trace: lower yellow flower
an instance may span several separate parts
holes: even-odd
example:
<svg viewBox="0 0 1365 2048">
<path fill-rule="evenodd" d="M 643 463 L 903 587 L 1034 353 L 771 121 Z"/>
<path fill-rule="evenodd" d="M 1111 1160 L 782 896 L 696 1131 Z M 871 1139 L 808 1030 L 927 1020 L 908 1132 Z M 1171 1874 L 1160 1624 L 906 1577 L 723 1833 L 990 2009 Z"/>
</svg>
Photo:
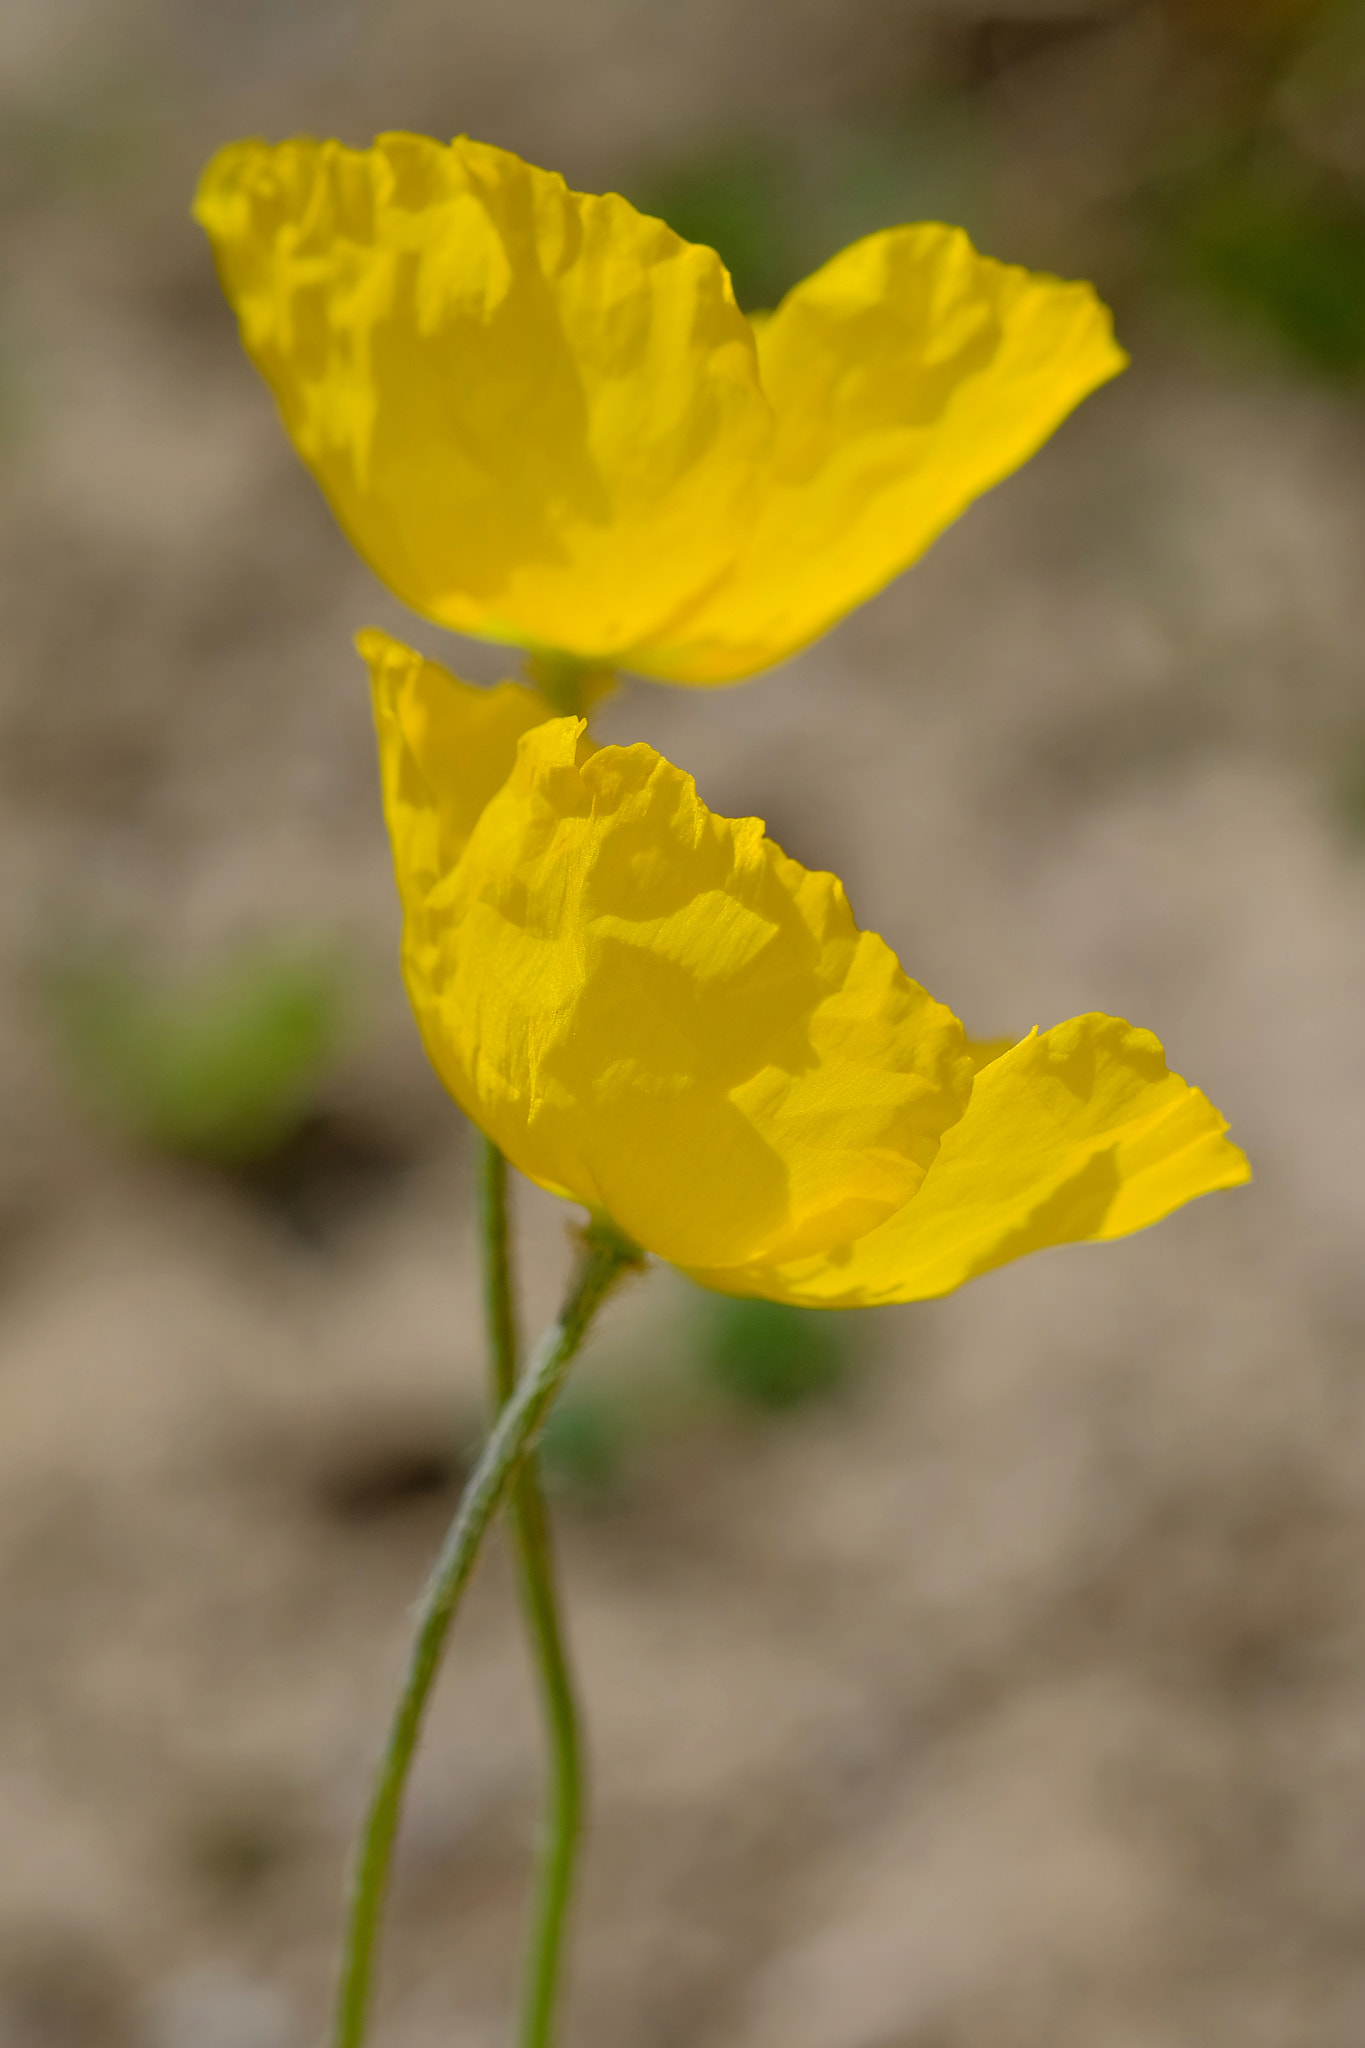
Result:
<svg viewBox="0 0 1365 2048">
<path fill-rule="evenodd" d="M 593 748 L 581 719 L 535 721 L 535 696 L 511 684 L 479 692 L 376 633 L 361 638 L 372 672 L 385 801 L 403 909 L 405 978 L 430 1057 L 455 1100 L 526 1176 L 603 1214 L 643 1247 L 720 1290 L 834 1307 L 936 1296 L 1025 1252 L 1068 1241 L 1117 1237 L 1152 1223 L 1193 1197 L 1250 1177 L 1218 1111 L 1167 1067 L 1158 1040 L 1118 1019 L 1088 1014 L 1008 1047 L 970 1044 L 959 1021 L 906 976 L 884 941 L 857 928 L 839 881 L 789 860 L 754 820 L 725 820 L 707 810 L 690 779 L 647 746 Z"/>
</svg>

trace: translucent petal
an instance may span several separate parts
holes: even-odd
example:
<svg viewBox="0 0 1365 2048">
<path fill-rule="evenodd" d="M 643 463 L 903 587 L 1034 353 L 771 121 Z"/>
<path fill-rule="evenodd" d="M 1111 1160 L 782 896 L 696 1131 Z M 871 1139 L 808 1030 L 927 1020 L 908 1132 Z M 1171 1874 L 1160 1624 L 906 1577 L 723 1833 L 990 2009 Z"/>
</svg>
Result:
<svg viewBox="0 0 1365 2048">
<path fill-rule="evenodd" d="M 448 148 L 414 135 L 388 134 L 360 153 L 331 142 L 236 143 L 207 167 L 196 203 L 249 352 L 272 386 L 290 432 L 355 544 L 383 579 L 416 610 L 456 630 L 631 666 L 666 621 L 728 568 L 752 525 L 773 432 L 752 339 L 719 259 L 613 196 L 583 196 L 510 154 L 461 138 Z"/>
<path fill-rule="evenodd" d="M 546 704 L 539 692 L 509 680 L 489 689 L 471 686 L 378 629 L 368 629 L 356 635 L 356 647 L 370 668 L 386 818 L 403 874 L 410 876 L 414 900 L 420 903 L 457 862 L 481 813 L 512 771 L 521 734 L 545 719 Z"/>
<path fill-rule="evenodd" d="M 750 323 L 738 311 L 720 260 L 612 196 L 590 197 L 490 146 L 393 134 L 360 153 L 330 142 L 236 143 L 209 164 L 196 203 L 249 352 L 274 389 L 286 424 L 352 540 L 382 578 L 419 612 L 458 630 L 690 684 L 729 682 L 791 654 L 909 565 L 969 502 L 1023 462 L 1085 394 L 1124 365 L 1105 311 L 1090 290 L 980 258 L 960 231 L 935 225 L 892 229 L 855 244 L 790 293 L 775 315 Z"/>
<path fill-rule="evenodd" d="M 762 378 L 777 419 L 772 478 L 757 525 L 731 576 L 674 626 L 677 665 L 655 670 L 682 681 L 723 681 L 760 668 L 804 645 L 910 565 L 973 500 L 1021 465 L 1090 391 L 1117 373 L 1128 360 L 1113 340 L 1110 316 L 1091 289 L 983 258 L 959 229 L 923 225 L 890 229 L 854 244 L 793 290 L 757 331 Z"/>
<path fill-rule="evenodd" d="M 457 1101 L 527 1175 L 603 1211 L 646 1248 L 685 1266 L 751 1258 L 790 1258 L 869 1229 L 904 1205 L 968 1100 L 973 1071 L 958 1021 L 905 976 L 880 938 L 858 931 L 838 882 L 787 859 L 754 821 L 717 819 L 699 801 L 691 780 L 644 745 L 585 754 L 578 720 L 556 720 L 526 734 L 512 779 L 487 806 L 458 865 L 435 879 L 424 856 L 434 831 L 405 807 L 392 834 L 405 919 L 405 974 L 430 1057 Z M 408 772 L 403 721 L 380 714 L 386 791 L 402 786 L 438 807 L 441 791 Z"/>
<path fill-rule="evenodd" d="M 722 1290 L 833 1307 L 939 1295 L 1027 1250 L 1136 1231 L 1197 1195 L 1247 1179 L 1249 1168 L 1207 1099 L 1167 1069 L 1157 1040 L 1120 1020 L 1091 1014 L 1020 1041 L 967 1041 L 957 1020 L 906 977 L 880 938 L 857 930 L 839 882 L 791 862 L 753 820 L 728 821 L 706 810 L 689 779 L 646 746 L 592 750 L 581 720 L 539 722 L 540 699 L 513 684 L 480 693 L 379 634 L 362 636 L 373 674 L 384 791 L 403 906 L 405 977 L 431 1059 L 457 1101 L 527 1175 L 602 1212 L 645 1247 Z"/>
<path fill-rule="evenodd" d="M 823 1306 L 847 1306 L 913 1300 L 942 1294 L 1029 1251 L 1080 1240 L 1108 1240 L 1145 1227 L 1196 1196 L 1246 1181 L 1251 1173 L 1243 1153 L 1225 1138 L 1226 1122 L 1201 1093 L 1167 1070 L 1161 1045 L 1151 1034 L 1114 1018 L 1090 1014 L 1029 1037 L 980 1070 L 964 1118 L 948 1133 L 917 1194 L 890 1221 L 827 1255 L 695 1274 L 713 1287 Z"/>
</svg>

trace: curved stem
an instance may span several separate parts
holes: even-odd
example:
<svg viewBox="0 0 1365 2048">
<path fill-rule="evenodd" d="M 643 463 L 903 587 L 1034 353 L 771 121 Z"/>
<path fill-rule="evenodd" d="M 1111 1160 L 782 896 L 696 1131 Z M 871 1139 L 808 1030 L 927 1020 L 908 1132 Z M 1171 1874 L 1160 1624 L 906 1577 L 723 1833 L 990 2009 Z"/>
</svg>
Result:
<svg viewBox="0 0 1365 2048">
<path fill-rule="evenodd" d="M 377 1933 L 405 1787 L 426 1706 L 450 1628 L 488 1527 L 503 1502 L 598 1307 L 624 1270 L 640 1262 L 640 1251 L 607 1225 L 593 1222 L 583 1234 L 579 1257 L 561 1313 L 539 1343 L 525 1373 L 498 1418 L 462 1499 L 418 1607 L 418 1626 L 360 1839 L 350 1892 L 334 2033 L 335 2048 L 360 2048 L 367 2028 Z"/>
<path fill-rule="evenodd" d="M 523 1598 L 540 1674 L 551 1761 L 545 1817 L 538 1847 L 535 1892 L 523 1978 L 518 2048 L 548 2048 L 552 2042 L 564 1936 L 582 1820 L 583 1770 L 578 1711 L 558 1616 L 548 1524 L 537 1482 L 525 1487 L 526 1467 L 513 1500 L 520 1551 Z"/>
<path fill-rule="evenodd" d="M 524 1460 L 512 1488 L 512 1508 L 521 1596 L 539 1681 L 549 1752 L 549 1778 L 544 1819 L 538 1847 L 535 1892 L 524 1972 L 518 2048 L 547 2048 L 552 2039 L 564 1930 L 581 1827 L 583 1772 L 579 1718 L 557 1602 L 550 1532 L 533 1452 Z M 516 1385 L 516 1331 L 508 1237 L 506 1160 L 492 1141 L 479 1135 L 476 1167 L 485 1307 L 494 1402 L 499 1410 L 511 1397 Z"/>
</svg>

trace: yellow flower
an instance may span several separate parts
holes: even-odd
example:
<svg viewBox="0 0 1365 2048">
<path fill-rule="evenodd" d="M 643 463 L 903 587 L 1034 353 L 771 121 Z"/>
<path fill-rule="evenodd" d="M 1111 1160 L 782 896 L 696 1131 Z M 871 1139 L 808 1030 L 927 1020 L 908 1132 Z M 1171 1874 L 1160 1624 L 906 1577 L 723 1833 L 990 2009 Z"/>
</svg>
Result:
<svg viewBox="0 0 1365 2048">
<path fill-rule="evenodd" d="M 959 230 L 932 224 L 891 229 L 854 244 L 790 292 L 773 315 L 745 319 L 720 260 L 614 196 L 576 195 L 558 178 L 487 145 L 390 133 L 362 153 L 314 140 L 229 145 L 206 169 L 196 203 L 250 354 L 273 388 L 289 431 L 354 544 L 391 588 L 420 614 L 456 631 L 686 684 L 730 682 L 794 653 L 907 567 L 970 502 L 1025 461 L 1084 396 L 1125 364 L 1093 291 L 981 258 Z"/>
<path fill-rule="evenodd" d="M 1250 1169 L 1208 1100 L 1167 1069 L 1159 1042 L 1120 1020 L 1089 1014 L 1009 1046 L 969 1043 L 958 1020 L 906 976 L 882 939 L 858 929 L 837 879 L 805 870 L 765 837 L 759 821 L 718 818 L 699 801 L 692 780 L 646 746 L 592 748 L 580 719 L 535 723 L 534 695 L 507 684 L 489 697 L 377 633 L 361 643 L 371 666 L 385 803 L 403 908 L 405 979 L 431 1059 L 455 1100 L 528 1177 L 605 1215 L 643 1247 L 723 1291 L 836 1307 L 938 1295 L 1024 1252 L 1067 1241 L 1116 1237 L 1148 1225 L 1194 1196 L 1246 1180 Z"/>
</svg>

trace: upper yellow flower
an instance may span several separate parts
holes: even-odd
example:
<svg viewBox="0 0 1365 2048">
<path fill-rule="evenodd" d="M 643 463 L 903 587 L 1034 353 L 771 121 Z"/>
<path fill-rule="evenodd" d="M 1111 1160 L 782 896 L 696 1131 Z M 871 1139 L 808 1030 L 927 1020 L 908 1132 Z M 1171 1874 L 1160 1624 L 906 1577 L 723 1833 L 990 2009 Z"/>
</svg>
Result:
<svg viewBox="0 0 1365 2048">
<path fill-rule="evenodd" d="M 480 692 L 377 632 L 359 640 L 372 672 L 384 796 L 404 914 L 404 974 L 431 1059 L 456 1101 L 527 1176 L 604 1214 L 637 1243 L 721 1290 L 834 1307 L 939 1295 L 1030 1249 L 1133 1232 L 1197 1195 L 1247 1179 L 1249 1168 L 1208 1100 L 1167 1069 L 1156 1038 L 1115 1018 L 1085 1015 L 1011 1046 L 971 1044 L 957 1019 L 906 976 L 882 939 L 857 929 L 839 882 L 789 860 L 754 821 L 718 818 L 699 801 L 692 780 L 646 746 L 592 748 L 578 719 L 537 722 L 543 705 L 518 684 Z"/>
<path fill-rule="evenodd" d="M 719 258 L 611 195 L 589 196 L 489 145 L 388 134 L 363 153 L 311 140 L 230 145 L 207 167 L 196 202 L 251 356 L 273 387 L 288 429 L 355 545 L 403 600 L 444 627 L 685 684 L 727 683 L 792 654 L 907 567 L 968 504 L 1024 461 L 1085 395 L 1125 364 L 1093 291 L 981 258 L 960 231 L 934 224 L 891 229 L 854 244 L 793 290 L 771 316 L 744 318 Z"/>
</svg>

